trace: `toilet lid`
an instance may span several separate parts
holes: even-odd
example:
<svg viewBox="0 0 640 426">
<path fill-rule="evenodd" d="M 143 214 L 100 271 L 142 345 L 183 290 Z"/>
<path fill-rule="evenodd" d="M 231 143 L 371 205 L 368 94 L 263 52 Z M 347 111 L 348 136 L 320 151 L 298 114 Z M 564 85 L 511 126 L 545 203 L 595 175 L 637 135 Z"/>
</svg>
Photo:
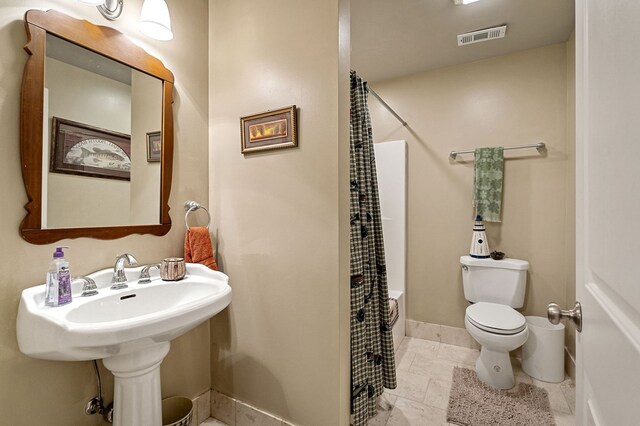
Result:
<svg viewBox="0 0 640 426">
<path fill-rule="evenodd" d="M 509 306 L 505 305 L 486 302 L 479 302 L 469 306 L 466 310 L 466 316 L 473 325 L 488 332 L 499 334 L 516 334 L 523 330 L 526 326 L 526 321 L 524 316 Z"/>
</svg>

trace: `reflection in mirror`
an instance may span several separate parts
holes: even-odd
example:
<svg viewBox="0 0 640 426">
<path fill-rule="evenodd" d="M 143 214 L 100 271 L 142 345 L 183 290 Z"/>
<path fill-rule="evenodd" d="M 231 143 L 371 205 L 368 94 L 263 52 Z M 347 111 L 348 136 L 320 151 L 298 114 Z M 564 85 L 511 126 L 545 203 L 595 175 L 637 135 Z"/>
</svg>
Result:
<svg viewBox="0 0 640 426">
<path fill-rule="evenodd" d="M 47 33 L 46 42 L 44 102 L 41 223 L 43 229 L 161 224 L 161 162 L 154 161 L 153 154 L 159 152 L 159 138 L 148 139 L 148 135 L 157 135 L 162 129 L 162 101 L 163 81 L 52 35 Z"/>
</svg>

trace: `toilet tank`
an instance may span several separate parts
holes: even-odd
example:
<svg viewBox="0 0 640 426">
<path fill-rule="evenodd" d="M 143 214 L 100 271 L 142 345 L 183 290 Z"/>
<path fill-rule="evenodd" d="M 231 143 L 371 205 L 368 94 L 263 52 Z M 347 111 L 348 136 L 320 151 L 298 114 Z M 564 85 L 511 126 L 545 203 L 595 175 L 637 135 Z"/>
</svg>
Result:
<svg viewBox="0 0 640 426">
<path fill-rule="evenodd" d="M 527 261 L 516 259 L 507 258 L 500 260 L 474 258 L 470 256 L 461 256 L 462 273 L 464 293 L 466 299 L 471 302 L 489 302 L 502 304 L 521 309 L 524 303 L 526 284 L 526 275 L 529 265 Z"/>
</svg>

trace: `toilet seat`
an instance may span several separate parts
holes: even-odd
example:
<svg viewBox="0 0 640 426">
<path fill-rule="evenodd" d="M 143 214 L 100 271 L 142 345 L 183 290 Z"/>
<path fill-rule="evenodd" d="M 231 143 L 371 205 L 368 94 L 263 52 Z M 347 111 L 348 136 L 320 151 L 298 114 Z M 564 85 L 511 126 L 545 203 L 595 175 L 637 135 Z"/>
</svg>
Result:
<svg viewBox="0 0 640 426">
<path fill-rule="evenodd" d="M 526 321 L 524 316 L 509 306 L 500 304 L 485 302 L 479 302 L 469 306 L 466 310 L 466 317 L 472 325 L 480 329 L 489 333 L 505 335 L 511 335 L 519 333 L 526 328 Z"/>
</svg>

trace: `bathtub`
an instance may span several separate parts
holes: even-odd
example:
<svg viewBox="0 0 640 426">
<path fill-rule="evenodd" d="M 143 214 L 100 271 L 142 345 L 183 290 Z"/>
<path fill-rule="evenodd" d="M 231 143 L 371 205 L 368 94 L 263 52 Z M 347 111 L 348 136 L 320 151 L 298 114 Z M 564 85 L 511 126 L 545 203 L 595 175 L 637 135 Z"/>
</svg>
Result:
<svg viewBox="0 0 640 426">
<path fill-rule="evenodd" d="M 405 297 L 406 265 L 406 191 L 407 169 L 407 146 L 404 140 L 374 143 L 376 167 L 384 241 L 387 278 L 389 297 L 398 300 L 398 306 L 399 316 L 393 328 L 394 349 L 397 350 L 405 334 L 406 304 Z"/>
<path fill-rule="evenodd" d="M 397 351 L 399 346 L 403 339 L 405 335 L 405 322 L 406 316 L 405 305 L 404 292 L 390 289 L 389 292 L 389 297 L 397 300 L 398 302 L 399 315 L 398 319 L 394 325 L 392 330 L 393 334 L 394 351 Z"/>
</svg>

